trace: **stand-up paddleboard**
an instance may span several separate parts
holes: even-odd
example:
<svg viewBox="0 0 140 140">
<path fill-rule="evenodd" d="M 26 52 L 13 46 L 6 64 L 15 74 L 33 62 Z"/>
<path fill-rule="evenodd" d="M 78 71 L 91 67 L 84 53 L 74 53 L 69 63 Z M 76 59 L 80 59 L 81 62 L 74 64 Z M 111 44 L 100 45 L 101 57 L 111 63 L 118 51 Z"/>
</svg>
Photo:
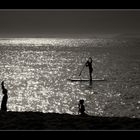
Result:
<svg viewBox="0 0 140 140">
<path fill-rule="evenodd" d="M 81 82 L 86 82 L 91 80 L 88 79 L 80 79 L 76 78 L 78 79 L 74 78 L 75 79 L 70 78 L 72 79 L 66 79 L 72 82 L 76 82 L 80 81 Z M 104 79 L 92 79 L 92 81 L 107 81 Z"/>
</svg>

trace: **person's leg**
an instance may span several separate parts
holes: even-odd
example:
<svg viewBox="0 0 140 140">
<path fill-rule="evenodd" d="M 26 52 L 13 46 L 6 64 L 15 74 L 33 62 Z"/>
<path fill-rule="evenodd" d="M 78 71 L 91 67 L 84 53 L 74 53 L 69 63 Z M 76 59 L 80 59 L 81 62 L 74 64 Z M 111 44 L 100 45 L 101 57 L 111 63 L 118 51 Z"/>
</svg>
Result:
<svg viewBox="0 0 140 140">
<path fill-rule="evenodd" d="M 88 84 L 92 85 L 92 71 L 89 71 L 90 79 L 90 83 Z"/>
<path fill-rule="evenodd" d="M 89 71 L 90 79 L 91 82 L 92 80 L 92 71 Z"/>
</svg>

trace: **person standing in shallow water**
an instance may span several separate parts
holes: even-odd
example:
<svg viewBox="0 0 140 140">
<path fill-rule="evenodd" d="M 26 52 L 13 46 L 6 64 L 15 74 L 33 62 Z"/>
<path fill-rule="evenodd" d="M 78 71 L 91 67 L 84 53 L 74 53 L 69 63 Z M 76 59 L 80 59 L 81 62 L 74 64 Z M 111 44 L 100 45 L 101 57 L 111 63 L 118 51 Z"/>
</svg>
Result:
<svg viewBox="0 0 140 140">
<path fill-rule="evenodd" d="M 90 56 L 88 60 L 86 63 L 86 67 L 89 67 L 89 73 L 90 79 L 90 83 L 92 83 L 92 74 L 93 70 L 92 65 L 92 58 Z"/>
<path fill-rule="evenodd" d="M 4 86 L 4 82 L 3 80 L 1 84 L 2 92 L 4 95 L 2 99 L 1 107 L 1 111 L 2 111 L 6 112 L 7 110 L 7 103 L 8 97 L 7 92 L 8 92 L 6 88 Z"/>
</svg>

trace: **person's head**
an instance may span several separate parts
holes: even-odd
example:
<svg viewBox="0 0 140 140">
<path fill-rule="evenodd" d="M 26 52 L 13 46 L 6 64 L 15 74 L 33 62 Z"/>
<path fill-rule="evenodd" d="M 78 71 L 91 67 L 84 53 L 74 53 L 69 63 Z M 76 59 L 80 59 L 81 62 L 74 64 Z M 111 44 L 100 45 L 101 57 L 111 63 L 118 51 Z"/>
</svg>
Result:
<svg viewBox="0 0 140 140">
<path fill-rule="evenodd" d="M 2 80 L 1 85 L 4 85 L 4 81 L 3 82 Z"/>
<path fill-rule="evenodd" d="M 92 62 L 92 58 L 90 56 L 88 60 L 90 62 Z"/>
<path fill-rule="evenodd" d="M 78 102 L 81 104 L 85 103 L 84 102 L 84 100 L 82 99 Z"/>
</svg>

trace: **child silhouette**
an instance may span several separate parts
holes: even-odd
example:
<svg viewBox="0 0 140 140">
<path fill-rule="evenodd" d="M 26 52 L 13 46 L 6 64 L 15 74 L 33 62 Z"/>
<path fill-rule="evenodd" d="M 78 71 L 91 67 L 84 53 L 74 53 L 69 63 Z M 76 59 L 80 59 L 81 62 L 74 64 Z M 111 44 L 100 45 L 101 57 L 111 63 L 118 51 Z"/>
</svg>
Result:
<svg viewBox="0 0 140 140">
<path fill-rule="evenodd" d="M 79 109 L 78 113 L 80 113 L 82 115 L 86 114 L 85 113 L 85 111 L 84 100 L 80 100 L 78 105 Z"/>
</svg>

